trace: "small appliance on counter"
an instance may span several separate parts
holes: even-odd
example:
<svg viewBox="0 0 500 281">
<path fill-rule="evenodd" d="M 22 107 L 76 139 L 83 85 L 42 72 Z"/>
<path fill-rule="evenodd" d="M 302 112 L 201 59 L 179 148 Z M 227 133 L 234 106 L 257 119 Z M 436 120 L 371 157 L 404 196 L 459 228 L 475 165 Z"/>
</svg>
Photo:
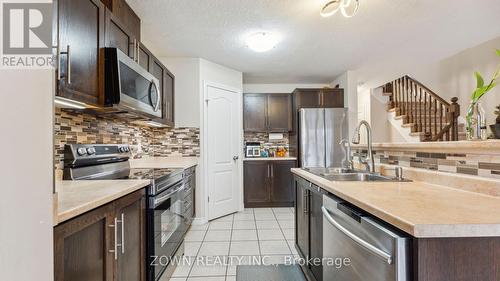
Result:
<svg viewBox="0 0 500 281">
<path fill-rule="evenodd" d="M 260 157 L 261 157 L 261 144 L 258 142 L 246 142 L 246 151 L 245 155 L 247 158 Z"/>
</svg>

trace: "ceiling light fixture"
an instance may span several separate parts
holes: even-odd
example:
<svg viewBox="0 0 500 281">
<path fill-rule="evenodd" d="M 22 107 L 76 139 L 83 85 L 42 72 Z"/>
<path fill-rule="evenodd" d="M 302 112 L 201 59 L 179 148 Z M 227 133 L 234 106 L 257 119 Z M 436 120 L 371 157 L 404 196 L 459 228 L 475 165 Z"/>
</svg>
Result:
<svg viewBox="0 0 500 281">
<path fill-rule="evenodd" d="M 278 44 L 279 40 L 278 36 L 274 34 L 267 32 L 259 32 L 251 34 L 245 39 L 245 40 L 248 47 L 254 51 L 257 52 L 264 52 L 268 51 L 272 49 Z"/>
<path fill-rule="evenodd" d="M 323 17 L 328 17 L 332 16 L 338 12 L 340 10 L 343 16 L 347 18 L 353 17 L 357 12 L 359 8 L 359 0 L 331 0 L 333 1 L 328 1 L 322 8 L 319 14 Z"/>
</svg>

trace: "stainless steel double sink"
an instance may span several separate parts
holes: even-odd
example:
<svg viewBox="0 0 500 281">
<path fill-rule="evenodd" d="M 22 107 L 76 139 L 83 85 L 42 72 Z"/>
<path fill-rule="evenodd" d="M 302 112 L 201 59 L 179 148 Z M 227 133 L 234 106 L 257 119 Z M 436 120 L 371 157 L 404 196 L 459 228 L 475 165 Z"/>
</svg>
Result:
<svg viewBox="0 0 500 281">
<path fill-rule="evenodd" d="M 409 181 L 409 180 L 398 178 L 384 176 L 377 173 L 370 173 L 366 171 L 354 169 L 338 168 L 304 168 L 304 170 L 316 175 L 324 178 L 331 181 L 354 181 L 371 182 L 375 181 L 390 182 L 400 182 Z"/>
</svg>

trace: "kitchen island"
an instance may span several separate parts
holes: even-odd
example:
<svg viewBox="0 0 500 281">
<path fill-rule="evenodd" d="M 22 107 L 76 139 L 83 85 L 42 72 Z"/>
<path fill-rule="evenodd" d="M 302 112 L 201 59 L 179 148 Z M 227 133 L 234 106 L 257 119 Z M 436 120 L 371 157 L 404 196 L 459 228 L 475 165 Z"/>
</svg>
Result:
<svg viewBox="0 0 500 281">
<path fill-rule="evenodd" d="M 323 225 L 321 211 L 321 195 L 317 196 L 310 190 L 317 190 L 328 196 L 336 197 L 361 210 L 374 218 L 393 226 L 410 240 L 406 257 L 410 261 L 406 270 L 410 279 L 403 280 L 425 281 L 462 280 L 480 280 L 497 281 L 500 275 L 500 197 L 418 181 L 408 182 L 346 182 L 331 181 L 301 169 L 291 169 L 296 178 L 297 209 L 296 214 L 296 246 L 301 256 L 322 257 L 323 240 L 329 239 L 322 230 L 317 230 Z M 304 271 L 312 276 L 321 276 L 321 267 L 310 266 Z"/>
</svg>

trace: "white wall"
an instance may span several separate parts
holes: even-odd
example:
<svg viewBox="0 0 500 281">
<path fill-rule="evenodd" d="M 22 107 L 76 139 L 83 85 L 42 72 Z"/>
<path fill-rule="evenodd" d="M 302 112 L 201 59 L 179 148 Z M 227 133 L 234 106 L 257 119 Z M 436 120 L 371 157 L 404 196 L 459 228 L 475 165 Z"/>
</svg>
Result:
<svg viewBox="0 0 500 281">
<path fill-rule="evenodd" d="M 200 58 L 162 58 L 161 60 L 165 65 L 175 76 L 175 109 L 174 111 L 175 127 L 200 127 L 200 112 L 197 106 L 200 102 Z"/>
<path fill-rule="evenodd" d="M 197 58 L 178 58 L 164 57 L 161 60 L 165 65 L 175 76 L 175 123 L 176 127 L 195 127 L 200 128 L 200 159 L 197 171 L 197 177 L 196 202 L 196 217 L 199 222 L 206 221 L 208 216 L 207 191 L 207 187 L 205 183 L 206 170 L 204 164 L 206 154 L 204 148 L 205 136 L 203 131 L 204 115 L 204 82 L 211 82 L 230 87 L 241 92 L 243 87 L 242 80 L 242 72 L 237 71 L 203 59 Z"/>
<path fill-rule="evenodd" d="M 336 78 L 330 83 L 331 87 L 335 87 L 337 84 L 344 89 L 344 103 L 345 107 L 348 107 L 349 121 L 349 136 L 351 136 L 358 123 L 358 114 L 359 116 L 358 107 L 358 77 L 356 71 L 347 71 Z"/>
<path fill-rule="evenodd" d="M 317 88 L 330 87 L 330 84 L 243 84 L 243 92 L 246 93 L 292 93 L 295 89 L 300 88 Z"/>
<path fill-rule="evenodd" d="M 53 207 L 52 203 L 53 175 L 52 143 L 53 133 L 53 102 L 52 85 L 53 77 L 50 70 L 0 70 L 0 94 L 2 101 L 2 108 L 0 112 L 0 124 L 2 156 L 0 163 L 1 194 L 0 199 L 0 280 L 19 281 L 33 280 L 46 281 L 53 281 Z"/>
</svg>

